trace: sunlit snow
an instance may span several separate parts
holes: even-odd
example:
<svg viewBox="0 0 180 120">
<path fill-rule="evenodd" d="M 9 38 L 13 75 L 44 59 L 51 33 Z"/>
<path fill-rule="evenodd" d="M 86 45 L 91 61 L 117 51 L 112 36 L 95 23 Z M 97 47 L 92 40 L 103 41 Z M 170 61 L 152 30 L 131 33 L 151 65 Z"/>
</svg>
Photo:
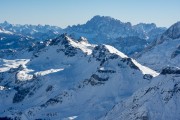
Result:
<svg viewBox="0 0 180 120">
<path fill-rule="evenodd" d="M 42 71 L 36 72 L 35 75 L 38 76 L 43 76 L 48 74 L 57 72 L 62 71 L 65 69 L 63 68 L 59 69 L 53 69 Z"/>
</svg>

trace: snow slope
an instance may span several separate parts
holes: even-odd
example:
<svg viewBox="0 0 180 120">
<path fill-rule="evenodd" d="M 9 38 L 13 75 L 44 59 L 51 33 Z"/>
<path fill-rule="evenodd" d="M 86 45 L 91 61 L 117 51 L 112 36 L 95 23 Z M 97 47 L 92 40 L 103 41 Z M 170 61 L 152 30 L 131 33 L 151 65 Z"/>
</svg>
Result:
<svg viewBox="0 0 180 120">
<path fill-rule="evenodd" d="M 109 110 L 120 101 L 127 98 L 140 88 L 149 84 L 153 78 L 159 74 L 154 71 L 141 65 L 131 58 L 125 55 L 116 49 L 108 45 L 92 45 L 83 39 L 80 41 L 75 40 L 65 34 L 64 34 L 55 39 L 47 41 L 29 48 L 9 57 L 12 60 L 2 59 L 0 63 L 0 84 L 1 88 L 0 95 L 1 96 L 0 103 L 0 117 L 6 117 L 20 119 L 65 119 L 94 120 L 102 118 Z"/>
<path fill-rule="evenodd" d="M 102 120 L 126 120 L 150 120 L 148 119 L 157 120 L 179 120 L 180 116 L 180 81 L 179 83 L 180 75 L 178 74 L 174 74 L 172 75 L 161 75 L 153 80 L 150 85 L 147 86 L 141 89 L 136 92 L 129 98 L 125 100 L 120 102 L 109 112 L 107 114 L 105 117 L 102 117 Z"/>
</svg>

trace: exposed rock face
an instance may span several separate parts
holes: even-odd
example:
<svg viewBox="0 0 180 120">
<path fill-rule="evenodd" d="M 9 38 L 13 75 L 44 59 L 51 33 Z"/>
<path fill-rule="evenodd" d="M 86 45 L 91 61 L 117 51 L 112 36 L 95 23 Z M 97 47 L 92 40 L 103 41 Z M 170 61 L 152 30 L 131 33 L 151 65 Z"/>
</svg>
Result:
<svg viewBox="0 0 180 120">
<path fill-rule="evenodd" d="M 145 79 L 150 80 L 154 77 L 152 75 L 146 74 L 142 77 Z"/>
<path fill-rule="evenodd" d="M 167 67 L 163 69 L 162 68 L 161 74 L 165 75 L 168 74 L 180 74 L 180 68 L 174 67 Z"/>
<path fill-rule="evenodd" d="M 172 59 L 180 55 L 180 45 L 179 45 L 176 50 L 172 53 L 171 57 Z"/>
<path fill-rule="evenodd" d="M 132 62 L 132 58 L 123 58 L 122 61 L 124 62 L 132 68 L 135 69 L 139 70 L 139 68 Z"/>
<path fill-rule="evenodd" d="M 104 78 L 102 78 L 95 74 L 93 74 L 90 79 L 89 81 L 92 86 L 96 85 L 105 84 L 105 80 L 106 82 L 109 78 L 108 77 Z"/>
<path fill-rule="evenodd" d="M 13 99 L 13 103 L 17 103 L 22 102 L 22 100 L 26 97 L 30 90 L 30 88 L 28 88 L 22 89 L 18 87 L 17 89 L 16 87 L 17 93 L 16 92 Z"/>
</svg>

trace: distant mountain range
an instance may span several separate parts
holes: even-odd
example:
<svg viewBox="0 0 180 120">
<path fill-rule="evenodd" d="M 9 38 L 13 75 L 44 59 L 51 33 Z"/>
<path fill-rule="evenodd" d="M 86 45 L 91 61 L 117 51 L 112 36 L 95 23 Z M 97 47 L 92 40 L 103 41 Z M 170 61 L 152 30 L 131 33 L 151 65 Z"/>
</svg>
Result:
<svg viewBox="0 0 180 120">
<path fill-rule="evenodd" d="M 41 40 L 51 39 L 55 37 L 56 35 L 61 33 L 62 31 L 62 29 L 60 27 L 47 25 L 30 25 L 26 24 L 26 25 L 15 24 L 11 24 L 6 21 L 4 23 L 0 23 L 0 27 L 3 29 L 12 33 L 17 34 L 28 37 L 32 39 Z"/>
<path fill-rule="evenodd" d="M 109 42 L 105 40 L 111 39 L 115 39 L 121 37 L 123 38 L 135 36 L 148 41 L 149 39 L 149 41 L 155 38 L 159 35 L 166 30 L 166 28 L 156 27 L 157 26 L 153 23 L 147 24 L 143 23 L 139 23 L 139 24 L 133 26 L 130 22 L 124 23 L 119 20 L 110 17 L 102 16 L 95 16 L 85 24 L 81 25 L 75 25 L 71 27 L 66 28 L 65 31 L 67 31 L 67 33 L 70 33 L 81 36 L 84 36 L 88 38 L 92 38 L 90 42 L 95 43 L 101 43 L 101 41 Z M 103 39 L 104 37 L 105 39 L 104 41 Z M 101 38 L 102 37 L 102 40 Z"/>
<path fill-rule="evenodd" d="M 129 55 L 131 55 L 137 52 L 139 52 L 146 48 L 148 44 L 149 44 L 153 41 L 166 30 L 166 28 L 158 27 L 153 23 L 148 24 L 142 23 L 133 26 L 130 22 L 126 23 L 124 23 L 119 20 L 113 19 L 115 18 L 100 16 L 96 16 L 86 23 L 86 24 L 69 27 L 64 30 L 72 36 L 77 39 L 81 36 L 82 36 L 86 37 L 89 41 L 90 43 L 97 44 L 108 44 L 114 46 L 119 50 Z M 122 42 L 121 39 L 125 39 Z M 124 44 L 128 44 L 125 47 Z M 141 41 L 143 42 L 138 42 Z"/>
<path fill-rule="evenodd" d="M 129 55 L 142 51 L 145 48 L 160 35 L 166 30 L 166 28 L 156 27 L 155 23 L 147 24 L 141 23 L 133 26 L 128 22 L 129 23 L 124 23 L 120 21 L 110 17 L 99 16 L 95 16 L 89 21 L 85 24 L 81 25 L 76 25 L 62 29 L 60 27 L 45 25 L 44 26 L 40 25 L 17 25 L 11 24 L 5 21 L 5 22 L 0 24 L 1 29 L 3 29 L 1 33 L 3 33 L 4 34 L 0 34 L 1 42 L 0 40 L 1 45 L 1 49 L 4 49 L 23 48 L 25 44 L 26 46 L 29 45 L 37 41 L 43 41 L 45 40 L 54 38 L 63 33 L 67 33 L 72 37 L 75 39 L 78 39 L 83 36 L 87 38 L 90 43 L 97 44 L 108 44 L 114 46 L 119 50 Z M 21 40 L 22 45 L 19 44 L 18 40 L 17 43 L 13 43 L 14 39 L 13 40 L 13 36 L 16 40 L 17 36 L 22 37 Z M 11 35 L 7 34 L 6 34 L 5 30 L 12 33 Z M 6 42 L 1 40 L 6 39 Z M 125 47 L 124 44 L 128 44 Z M 10 37 L 5 37 L 8 36 Z M 120 40 L 123 39 L 125 40 Z"/>
</svg>

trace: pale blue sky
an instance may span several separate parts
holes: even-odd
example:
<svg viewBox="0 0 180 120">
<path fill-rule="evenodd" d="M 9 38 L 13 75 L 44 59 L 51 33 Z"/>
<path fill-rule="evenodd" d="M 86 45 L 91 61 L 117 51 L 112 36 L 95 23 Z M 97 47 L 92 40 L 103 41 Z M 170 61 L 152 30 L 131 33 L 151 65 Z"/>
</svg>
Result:
<svg viewBox="0 0 180 120">
<path fill-rule="evenodd" d="M 117 19 L 121 20 L 123 22 L 131 22 L 132 24 L 136 24 L 140 22 L 150 23 L 153 22 L 159 26 L 163 26 L 168 27 L 174 23 L 180 20 L 180 0 L 0 0 L 0 23 L 6 20 L 11 23 L 18 24 L 45 24 L 56 25 L 64 28 L 68 25 L 78 24 L 82 24 L 96 15 L 110 16 Z"/>
</svg>

